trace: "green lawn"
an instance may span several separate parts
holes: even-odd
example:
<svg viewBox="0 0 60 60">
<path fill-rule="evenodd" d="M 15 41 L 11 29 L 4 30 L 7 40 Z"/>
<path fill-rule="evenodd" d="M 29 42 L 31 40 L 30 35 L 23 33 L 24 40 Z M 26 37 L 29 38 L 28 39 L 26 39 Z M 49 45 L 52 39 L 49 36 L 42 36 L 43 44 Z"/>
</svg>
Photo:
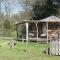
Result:
<svg viewBox="0 0 60 60">
<path fill-rule="evenodd" d="M 29 43 L 26 47 L 26 44 L 24 43 L 22 44 L 21 42 L 17 42 L 17 46 L 16 44 L 15 48 L 10 48 L 7 46 L 7 42 L 9 41 L 2 41 L 4 40 L 0 41 L 0 60 L 60 60 L 60 56 L 49 56 L 43 53 L 44 49 L 46 48 L 46 44 L 44 44 L 32 43 L 33 42 Z"/>
</svg>

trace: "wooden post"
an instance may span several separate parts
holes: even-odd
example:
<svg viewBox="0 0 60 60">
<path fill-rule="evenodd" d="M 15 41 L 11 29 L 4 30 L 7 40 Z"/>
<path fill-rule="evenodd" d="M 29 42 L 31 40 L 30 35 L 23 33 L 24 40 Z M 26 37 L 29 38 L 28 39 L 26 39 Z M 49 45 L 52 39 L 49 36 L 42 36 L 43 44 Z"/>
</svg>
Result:
<svg viewBox="0 0 60 60">
<path fill-rule="evenodd" d="M 26 21 L 26 45 L 28 42 L 28 23 Z"/>
<path fill-rule="evenodd" d="M 47 23 L 47 45 L 48 43 L 48 21 Z"/>
<path fill-rule="evenodd" d="M 37 34 L 37 43 L 38 41 L 38 23 L 38 22 L 34 24 L 36 24 Z"/>
<path fill-rule="evenodd" d="M 47 55 L 48 53 L 48 21 L 47 23 Z"/>
<path fill-rule="evenodd" d="M 49 51 L 51 57 L 52 47 L 52 43 L 51 39 L 52 41 L 52 36 L 50 36 L 50 53 Z"/>
</svg>

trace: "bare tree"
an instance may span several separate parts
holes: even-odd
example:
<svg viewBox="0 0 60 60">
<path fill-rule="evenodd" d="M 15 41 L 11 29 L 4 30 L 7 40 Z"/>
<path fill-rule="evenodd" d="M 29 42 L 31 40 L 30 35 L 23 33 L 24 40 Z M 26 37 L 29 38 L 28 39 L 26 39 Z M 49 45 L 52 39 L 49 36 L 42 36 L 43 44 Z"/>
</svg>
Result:
<svg viewBox="0 0 60 60">
<path fill-rule="evenodd" d="M 11 21 L 11 10 L 13 9 L 10 8 L 12 0 L 3 0 L 1 1 L 4 7 L 4 12 L 1 18 L 2 18 L 1 22 L 2 20 L 2 31 L 4 35 L 6 31 L 7 34 L 7 32 L 10 33 L 10 29 Z"/>
<path fill-rule="evenodd" d="M 26 17 L 25 19 L 32 19 L 32 14 L 34 13 L 33 10 L 33 6 L 36 5 L 41 5 L 45 4 L 45 0 L 18 0 L 18 3 L 22 6 L 24 11 L 22 11 L 24 12 L 19 15 L 23 16 L 22 15 Z M 29 18 L 27 17 L 30 16 Z M 39 2 L 39 3 L 38 4 L 38 2 Z"/>
</svg>

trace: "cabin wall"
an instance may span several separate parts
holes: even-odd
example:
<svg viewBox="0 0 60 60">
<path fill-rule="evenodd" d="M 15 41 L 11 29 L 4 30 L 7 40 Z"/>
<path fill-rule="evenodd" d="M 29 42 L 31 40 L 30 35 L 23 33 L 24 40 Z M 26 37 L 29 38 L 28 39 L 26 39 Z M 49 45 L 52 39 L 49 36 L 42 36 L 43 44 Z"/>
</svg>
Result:
<svg viewBox="0 0 60 60">
<path fill-rule="evenodd" d="M 35 23 L 29 23 L 29 37 L 31 38 L 32 37 L 36 37 L 37 36 L 36 31 L 37 33 L 36 28 L 36 27 Z"/>
<path fill-rule="evenodd" d="M 30 32 L 34 34 L 34 37 L 37 37 L 37 31 L 36 24 L 35 23 L 31 23 L 29 27 L 29 34 Z M 37 27 L 38 25 L 38 37 L 41 37 L 41 35 L 43 32 L 42 23 L 38 23 Z"/>
<path fill-rule="evenodd" d="M 18 25 L 17 26 L 17 38 L 19 39 L 26 38 L 26 28 L 25 24 L 20 24 Z"/>
<path fill-rule="evenodd" d="M 60 29 L 60 24 L 59 26 L 60 23 L 54 22 L 55 23 L 51 22 L 49 24 L 49 28 L 47 29 L 55 30 Z"/>
<path fill-rule="evenodd" d="M 43 34 L 46 34 L 47 32 L 47 27 L 46 23 L 43 23 L 43 27 L 42 25 L 43 30 Z"/>
<path fill-rule="evenodd" d="M 41 35 L 43 32 L 42 23 L 38 23 L 38 37 L 41 37 Z"/>
</svg>

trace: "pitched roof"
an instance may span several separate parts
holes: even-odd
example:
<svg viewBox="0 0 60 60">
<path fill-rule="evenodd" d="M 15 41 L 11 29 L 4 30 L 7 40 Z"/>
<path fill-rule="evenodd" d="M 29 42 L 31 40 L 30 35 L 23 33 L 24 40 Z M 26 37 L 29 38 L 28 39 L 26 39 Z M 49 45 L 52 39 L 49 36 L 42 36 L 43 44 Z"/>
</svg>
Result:
<svg viewBox="0 0 60 60">
<path fill-rule="evenodd" d="M 38 21 L 40 22 L 60 22 L 60 18 L 59 18 L 55 16 L 50 16 L 41 20 Z"/>
</svg>

